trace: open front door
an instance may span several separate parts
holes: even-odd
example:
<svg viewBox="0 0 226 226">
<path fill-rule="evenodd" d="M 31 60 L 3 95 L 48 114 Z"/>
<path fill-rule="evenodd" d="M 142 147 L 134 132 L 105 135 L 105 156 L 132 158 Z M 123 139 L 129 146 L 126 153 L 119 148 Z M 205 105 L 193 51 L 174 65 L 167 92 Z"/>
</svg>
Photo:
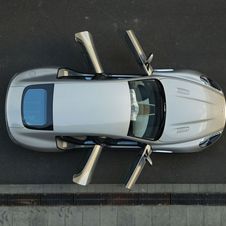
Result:
<svg viewBox="0 0 226 226">
<path fill-rule="evenodd" d="M 97 53 L 96 48 L 95 48 L 92 36 L 88 31 L 84 31 L 75 34 L 75 41 L 81 43 L 84 48 L 85 48 L 86 52 L 88 55 L 90 59 L 92 65 L 94 69 L 96 74 L 103 74 L 103 72 L 104 72 L 98 56 Z"/>
<path fill-rule="evenodd" d="M 132 189 L 132 188 L 136 182 L 144 167 L 147 161 L 150 165 L 152 165 L 152 161 L 150 157 L 151 153 L 152 153 L 152 149 L 150 145 L 146 145 L 142 154 L 137 157 L 136 162 L 129 173 L 128 178 L 126 182 L 126 188 L 128 189 Z"/>
<path fill-rule="evenodd" d="M 153 58 L 153 54 L 151 54 L 147 57 L 138 40 L 135 34 L 132 30 L 127 30 L 126 32 L 130 42 L 130 46 L 132 49 L 132 51 L 135 55 L 138 61 L 138 64 L 142 66 L 148 76 L 152 75 L 153 71 L 153 69 L 151 65 L 151 62 Z"/>
</svg>

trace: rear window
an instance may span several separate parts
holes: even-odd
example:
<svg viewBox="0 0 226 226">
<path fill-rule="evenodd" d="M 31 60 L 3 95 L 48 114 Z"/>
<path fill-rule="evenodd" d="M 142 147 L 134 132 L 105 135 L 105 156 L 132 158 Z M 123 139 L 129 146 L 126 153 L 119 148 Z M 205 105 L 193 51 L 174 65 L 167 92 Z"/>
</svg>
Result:
<svg viewBox="0 0 226 226">
<path fill-rule="evenodd" d="M 54 86 L 53 84 L 44 84 L 40 85 L 34 85 L 26 87 L 23 94 L 22 103 L 22 116 L 23 122 L 25 127 L 32 129 L 40 129 L 51 130 L 53 129 L 52 114 L 53 91 Z"/>
</svg>

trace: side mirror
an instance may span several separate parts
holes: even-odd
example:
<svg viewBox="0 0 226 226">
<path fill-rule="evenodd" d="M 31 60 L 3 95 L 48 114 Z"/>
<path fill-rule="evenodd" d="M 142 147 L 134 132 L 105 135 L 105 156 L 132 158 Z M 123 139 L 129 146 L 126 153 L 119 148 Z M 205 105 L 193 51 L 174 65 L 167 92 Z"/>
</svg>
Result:
<svg viewBox="0 0 226 226">
<path fill-rule="evenodd" d="M 69 144 L 68 142 L 63 140 L 63 139 L 60 138 L 62 137 L 56 137 L 56 145 L 58 149 L 63 151 L 68 150 Z"/>
<path fill-rule="evenodd" d="M 150 157 L 151 153 L 152 153 L 152 149 L 150 145 L 146 145 L 143 152 L 141 156 L 139 156 L 136 162 L 136 163 L 132 169 L 129 176 L 128 175 L 128 179 L 126 183 L 126 188 L 128 189 L 132 189 L 132 188 L 136 182 L 140 175 L 147 161 L 150 165 L 152 165 L 152 161 Z"/>
<path fill-rule="evenodd" d="M 56 145 L 59 150 L 64 151 L 70 150 L 74 148 L 74 144 L 66 139 L 62 137 L 58 136 L 56 138 Z"/>
</svg>

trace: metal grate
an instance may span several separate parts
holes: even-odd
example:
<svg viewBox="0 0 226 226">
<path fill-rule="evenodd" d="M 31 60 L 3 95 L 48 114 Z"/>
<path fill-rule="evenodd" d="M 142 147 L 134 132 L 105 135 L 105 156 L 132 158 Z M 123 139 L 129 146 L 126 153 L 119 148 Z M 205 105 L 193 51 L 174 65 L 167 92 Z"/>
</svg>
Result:
<svg viewBox="0 0 226 226">
<path fill-rule="evenodd" d="M 68 193 L 64 194 L 0 194 L 0 206 L 33 206 L 37 205 L 42 206 L 74 205 L 80 206 L 81 205 L 216 205 L 226 205 L 226 193 L 202 193 L 198 194 L 192 193 L 155 193 L 153 194 L 147 193 L 86 193 Z"/>
</svg>

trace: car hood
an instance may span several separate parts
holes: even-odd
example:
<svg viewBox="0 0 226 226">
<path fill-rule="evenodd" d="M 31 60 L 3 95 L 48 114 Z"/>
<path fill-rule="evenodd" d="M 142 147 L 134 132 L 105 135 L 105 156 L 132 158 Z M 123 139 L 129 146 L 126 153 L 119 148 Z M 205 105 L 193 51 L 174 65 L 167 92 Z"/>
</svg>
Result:
<svg viewBox="0 0 226 226">
<path fill-rule="evenodd" d="M 172 143 L 175 142 L 182 142 L 200 138 L 211 134 L 215 132 L 223 130 L 225 123 L 225 99 L 223 94 L 212 88 L 198 83 L 182 79 L 171 79 L 166 78 L 161 80 L 164 87 L 166 98 L 166 116 L 165 127 L 162 136 L 160 137 L 160 141 Z"/>
<path fill-rule="evenodd" d="M 93 135 L 106 135 L 125 136 L 127 135 L 130 121 L 130 98 L 128 82 L 124 81 L 75 81 L 69 80 L 68 82 L 64 81 L 64 82 L 55 83 L 53 102 L 53 119 L 54 131 L 63 134 L 72 134 L 76 135 L 80 134 Z"/>
</svg>

